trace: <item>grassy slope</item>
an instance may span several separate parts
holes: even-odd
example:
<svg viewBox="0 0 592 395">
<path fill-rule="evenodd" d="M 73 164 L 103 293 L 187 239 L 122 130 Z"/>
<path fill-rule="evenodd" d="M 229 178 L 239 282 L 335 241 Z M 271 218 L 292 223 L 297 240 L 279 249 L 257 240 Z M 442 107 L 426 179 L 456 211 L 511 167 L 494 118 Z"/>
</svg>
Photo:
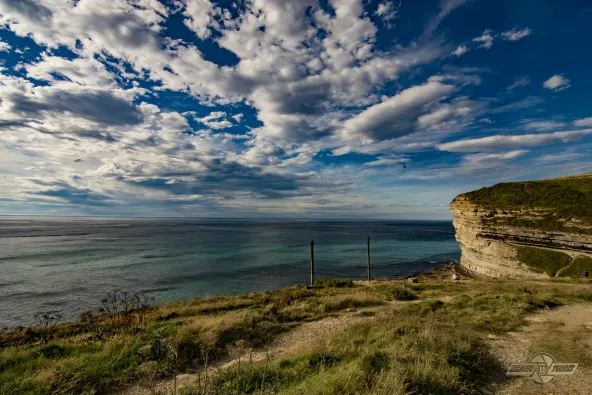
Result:
<svg viewBox="0 0 592 395">
<path fill-rule="evenodd" d="M 158 306 L 148 312 L 147 325 L 136 332 L 105 317 L 90 323 L 67 324 L 56 327 L 49 342 L 42 343 L 36 330 L 30 329 L 0 336 L 0 394 L 25 393 L 33 394 L 97 392 L 104 393 L 139 381 L 150 387 L 154 380 L 194 369 L 221 358 L 228 353 L 237 353 L 246 345 L 250 348 L 261 348 L 268 344 L 280 333 L 291 330 L 300 323 L 344 312 L 348 309 L 376 306 L 380 314 L 366 323 L 355 325 L 336 335 L 281 359 L 236 366 L 209 380 L 207 385 L 184 391 L 191 394 L 212 393 L 258 393 L 262 392 L 335 394 L 374 393 L 402 394 L 412 391 L 419 393 L 476 393 L 490 382 L 500 380 L 504 368 L 493 358 L 483 339 L 490 333 L 500 333 L 515 329 L 523 323 L 525 316 L 544 307 L 579 301 L 592 302 L 592 294 L 588 286 L 577 281 L 536 283 L 542 285 L 527 288 L 519 281 L 477 280 L 455 283 L 446 280 L 424 279 L 418 285 L 397 281 L 375 281 L 371 285 L 337 288 L 329 286 L 345 284 L 327 282 L 327 288 L 309 290 L 300 286 L 262 293 L 194 300 Z"/>
<path fill-rule="evenodd" d="M 551 210 L 551 214 L 540 220 L 532 221 L 520 219 L 511 220 L 516 225 L 521 225 L 544 230 L 572 230 L 565 227 L 559 219 L 569 220 L 574 219 L 582 221 L 586 224 L 592 225 L 592 174 L 585 175 L 535 181 L 501 183 L 493 186 L 466 193 L 461 195 L 473 202 L 497 211 L 523 209 L 542 208 Z"/>
</svg>

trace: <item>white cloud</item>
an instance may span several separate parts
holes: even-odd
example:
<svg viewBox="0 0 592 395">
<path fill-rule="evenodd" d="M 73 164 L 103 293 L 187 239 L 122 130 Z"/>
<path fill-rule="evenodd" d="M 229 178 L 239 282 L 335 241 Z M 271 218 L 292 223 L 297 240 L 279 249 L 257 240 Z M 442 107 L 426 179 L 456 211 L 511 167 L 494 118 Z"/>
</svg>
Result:
<svg viewBox="0 0 592 395">
<path fill-rule="evenodd" d="M 502 135 L 492 136 L 474 139 L 461 140 L 437 145 L 438 150 L 453 152 L 474 152 L 518 148 L 564 142 L 565 143 L 577 140 L 581 138 L 592 134 L 592 129 L 587 129 L 583 130 L 558 132 L 546 134 L 510 135 Z"/>
<path fill-rule="evenodd" d="M 380 3 L 375 14 L 380 17 L 385 21 L 389 22 L 393 21 L 396 17 L 399 11 L 400 4 L 396 6 L 390 1 Z"/>
<path fill-rule="evenodd" d="M 547 80 L 543 83 L 543 87 L 554 91 L 557 92 L 564 90 L 570 87 L 570 80 L 566 78 L 562 75 L 554 75 Z"/>
<path fill-rule="evenodd" d="M 364 165 L 368 167 L 388 166 L 397 165 L 398 165 L 410 162 L 410 160 L 406 158 L 396 158 L 382 157 L 378 159 L 370 162 L 366 162 Z"/>
<path fill-rule="evenodd" d="M 9 44 L 1 40 L 0 41 L 0 52 L 9 52 L 12 48 Z"/>
<path fill-rule="evenodd" d="M 237 123 L 241 123 L 243 118 L 244 118 L 244 114 L 240 113 L 240 114 L 233 115 L 232 117 Z"/>
<path fill-rule="evenodd" d="M 233 123 L 227 120 L 224 120 L 220 121 L 212 121 L 207 123 L 207 126 L 212 129 L 218 130 L 219 129 L 223 129 L 233 127 L 234 125 Z"/>
<path fill-rule="evenodd" d="M 531 34 L 532 30 L 528 27 L 520 30 L 518 30 L 518 27 L 514 27 L 514 28 L 508 31 L 502 33 L 504 40 L 515 41 L 517 41 Z"/>
<path fill-rule="evenodd" d="M 226 119 L 220 119 L 222 118 L 226 118 L 227 114 L 222 111 L 215 111 L 204 117 L 200 118 L 194 118 L 199 122 L 205 124 L 208 128 L 216 130 L 222 129 L 229 128 L 234 126 L 234 124 Z"/>
<path fill-rule="evenodd" d="M 565 122 L 554 121 L 527 121 L 524 126 L 526 130 L 546 131 L 550 131 L 556 129 L 562 128 L 566 126 Z"/>
<path fill-rule="evenodd" d="M 212 3 L 208 0 L 188 0 L 190 1 L 183 0 L 186 7 L 182 14 L 186 17 L 184 24 L 195 33 L 200 39 L 205 39 L 211 36 L 211 33 L 209 29 L 215 22 L 213 18 L 216 12 Z"/>
<path fill-rule="evenodd" d="M 470 50 L 464 45 L 459 45 L 451 54 L 451 55 L 455 55 L 458 57 L 468 52 Z"/>
<path fill-rule="evenodd" d="M 484 171 L 490 172 L 497 171 L 498 168 L 506 166 L 506 162 L 507 162 L 522 156 L 528 153 L 528 150 L 515 150 L 510 152 L 490 154 L 484 153 L 465 155 L 462 160 L 460 167 L 460 170 L 465 172 Z"/>
<path fill-rule="evenodd" d="M 592 125 L 592 117 L 587 117 L 589 118 L 585 118 L 573 121 L 573 125 L 575 126 L 582 127 L 591 127 Z"/>
<path fill-rule="evenodd" d="M 509 91 L 516 89 L 516 88 L 526 86 L 530 84 L 531 83 L 530 79 L 526 78 L 522 78 L 515 80 L 515 82 L 510 85 L 505 89 Z"/>
<path fill-rule="evenodd" d="M 196 120 L 202 123 L 206 124 L 209 122 L 222 118 L 226 116 L 226 113 L 222 111 L 215 111 L 204 117 L 200 118 L 196 118 Z"/>
<path fill-rule="evenodd" d="M 59 85 L 63 83 L 64 79 L 68 82 L 72 82 L 82 86 L 91 86 L 99 88 L 112 87 L 117 86 L 113 77 L 105 68 L 102 63 L 93 58 L 78 58 L 70 60 L 60 57 L 43 54 L 41 60 L 36 63 L 32 63 L 25 66 L 28 77 L 47 81 L 51 81 L 53 86 Z M 57 74 L 60 78 L 56 79 Z"/>
<path fill-rule="evenodd" d="M 472 39 L 473 43 L 474 42 L 480 43 L 479 48 L 482 48 L 489 49 L 493 46 L 494 36 L 491 34 L 493 31 L 489 29 L 486 29 L 481 36 Z"/>
<path fill-rule="evenodd" d="M 452 85 L 448 85 L 437 82 L 429 82 L 422 85 L 409 88 L 390 98 L 365 110 L 359 114 L 347 120 L 343 124 L 341 135 L 345 140 L 360 138 L 369 142 L 396 137 L 411 133 L 415 130 L 418 118 L 428 112 L 428 105 L 437 103 L 455 91 L 456 87 Z"/>
</svg>

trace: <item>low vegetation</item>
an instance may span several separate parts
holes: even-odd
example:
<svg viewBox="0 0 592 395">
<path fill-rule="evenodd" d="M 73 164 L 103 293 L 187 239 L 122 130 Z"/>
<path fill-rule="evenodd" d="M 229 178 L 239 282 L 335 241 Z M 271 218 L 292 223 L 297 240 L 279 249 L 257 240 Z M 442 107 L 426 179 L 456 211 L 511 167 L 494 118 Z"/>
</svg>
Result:
<svg viewBox="0 0 592 395">
<path fill-rule="evenodd" d="M 48 331 L 45 327 L 21 328 L 0 335 L 0 394 L 52 394 L 105 393 L 124 389 L 131 385 L 141 385 L 150 393 L 155 393 L 156 383 L 182 373 L 203 371 L 206 366 L 221 366 L 219 361 L 239 361 L 229 367 L 207 375 L 199 375 L 196 384 L 182 389 L 184 394 L 303 393 L 328 394 L 422 393 L 459 394 L 479 393 L 490 384 L 503 380 L 503 368 L 492 355 L 484 339 L 490 334 L 514 330 L 523 324 L 526 316 L 538 310 L 576 301 L 584 303 L 592 302 L 591 290 L 581 280 L 561 280 L 533 282 L 527 287 L 521 281 L 471 280 L 456 282 L 439 279 L 421 278 L 417 285 L 399 281 L 382 281 L 357 283 L 323 280 L 323 287 L 294 286 L 274 291 L 185 301 L 150 307 L 140 304 L 126 310 L 120 305 L 115 310 L 87 313 L 85 321 L 56 324 Z M 360 319 L 331 335 L 317 336 L 286 355 L 250 362 L 251 352 L 268 349 L 278 336 L 296 329 L 299 325 L 330 317 L 351 316 Z"/>
<path fill-rule="evenodd" d="M 560 270 L 565 268 L 571 264 L 572 260 L 570 256 L 561 252 L 525 246 L 517 247 L 519 260 L 531 268 L 546 273 L 549 277 L 554 277 Z"/>
<path fill-rule="evenodd" d="M 562 270 L 559 274 L 560 277 L 580 277 L 584 272 L 588 272 L 591 277 L 592 275 L 592 258 L 583 256 L 573 258 L 572 264 L 564 270 Z"/>
</svg>

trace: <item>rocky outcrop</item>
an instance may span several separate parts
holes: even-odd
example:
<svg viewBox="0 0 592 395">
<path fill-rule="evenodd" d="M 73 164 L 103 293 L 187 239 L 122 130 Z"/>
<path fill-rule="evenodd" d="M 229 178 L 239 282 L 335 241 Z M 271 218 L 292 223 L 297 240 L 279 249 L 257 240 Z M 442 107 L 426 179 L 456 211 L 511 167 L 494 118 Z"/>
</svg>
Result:
<svg viewBox="0 0 592 395">
<path fill-rule="evenodd" d="M 456 231 L 456 238 L 460 245 L 462 253 L 460 265 L 470 272 L 492 277 L 545 278 L 579 270 L 587 270 L 580 262 L 590 265 L 592 253 L 592 235 L 589 224 L 573 218 L 567 219 L 553 217 L 552 208 L 547 207 L 531 208 L 520 208 L 515 206 L 510 208 L 500 208 L 499 204 L 495 206 L 475 203 L 466 195 L 460 195 L 451 202 L 450 208 L 454 215 L 453 223 Z M 548 254 L 547 259 L 553 264 L 558 251 L 569 256 L 563 265 L 552 271 L 547 270 L 537 259 L 526 259 L 520 253 L 524 246 L 540 249 L 541 255 Z M 550 216 L 564 225 L 561 231 L 556 230 L 552 231 L 525 226 L 528 223 L 539 223 Z M 570 271 L 568 267 L 575 261 L 579 266 Z"/>
</svg>

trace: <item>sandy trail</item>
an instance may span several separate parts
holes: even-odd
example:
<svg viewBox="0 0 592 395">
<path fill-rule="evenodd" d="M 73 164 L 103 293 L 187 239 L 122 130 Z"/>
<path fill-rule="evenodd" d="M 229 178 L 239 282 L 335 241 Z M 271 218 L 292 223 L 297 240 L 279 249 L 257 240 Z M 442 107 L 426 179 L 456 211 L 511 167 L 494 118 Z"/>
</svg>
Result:
<svg viewBox="0 0 592 395">
<path fill-rule="evenodd" d="M 549 352 L 557 358 L 557 362 L 579 363 L 578 368 L 573 376 L 556 378 L 552 382 L 545 385 L 537 385 L 527 378 L 512 378 L 501 384 L 494 392 L 502 395 L 555 394 L 592 394 L 592 367 L 590 363 L 592 359 L 592 305 L 576 304 L 542 312 L 528 318 L 528 324 L 516 332 L 509 332 L 500 336 L 490 335 L 488 341 L 492 348 L 494 354 L 502 363 L 506 367 L 513 363 L 523 363 L 536 352 Z M 576 360 L 563 360 L 567 358 Z"/>
</svg>

